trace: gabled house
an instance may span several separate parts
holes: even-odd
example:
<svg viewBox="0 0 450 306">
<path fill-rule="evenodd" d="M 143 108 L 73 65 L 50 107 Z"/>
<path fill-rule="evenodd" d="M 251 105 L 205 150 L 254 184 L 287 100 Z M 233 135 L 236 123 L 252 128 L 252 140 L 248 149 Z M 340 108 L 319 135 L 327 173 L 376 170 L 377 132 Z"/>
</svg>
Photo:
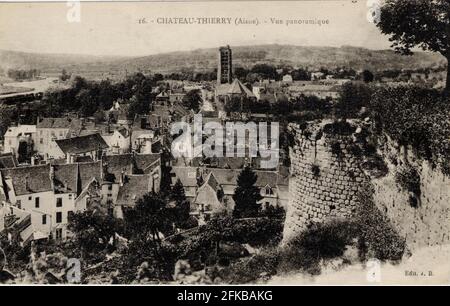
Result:
<svg viewBox="0 0 450 306">
<path fill-rule="evenodd" d="M 84 156 L 88 156 L 92 158 L 92 160 L 96 161 L 101 158 L 109 147 L 108 145 L 100 134 L 96 133 L 97 134 L 92 134 L 70 138 L 55 140 L 56 144 L 59 150 L 59 154 L 57 156 L 60 158 L 65 158 L 68 163 L 73 163 L 77 157 Z"/>
<path fill-rule="evenodd" d="M 227 211 L 226 203 L 222 202 L 223 196 L 223 190 L 212 172 L 207 175 L 204 183 L 198 188 L 194 201 L 195 209 L 193 212 L 193 214 L 198 216 L 198 219 L 202 221 L 206 221 L 209 219 L 209 215 L 214 212 Z"/>
<path fill-rule="evenodd" d="M 17 241 L 22 246 L 28 245 L 31 241 L 35 240 L 46 239 L 47 235 L 43 233 L 49 230 L 48 227 L 35 227 L 33 224 L 33 219 L 42 217 L 39 212 L 29 212 L 15 207 L 9 204 L 0 205 L 0 233 L 6 233 L 10 242 Z"/>
<path fill-rule="evenodd" d="M 23 144 L 26 149 L 27 147 L 27 151 L 31 152 L 33 151 L 34 141 L 36 134 L 36 125 L 20 125 L 16 126 L 10 126 L 4 135 L 4 144 L 3 153 L 13 153 L 18 158 L 19 145 Z"/>
<path fill-rule="evenodd" d="M 203 166 L 195 167 L 174 166 L 171 170 L 171 181 L 173 186 L 179 179 L 184 187 L 186 198 L 191 204 L 191 213 L 198 216 L 211 214 L 216 211 L 231 211 L 234 206 L 233 196 L 237 185 L 237 179 L 242 169 L 231 169 L 209 168 Z M 288 184 L 289 180 L 289 173 L 281 168 L 277 170 L 254 170 L 257 175 L 257 180 L 255 184 L 260 190 L 262 198 L 259 202 L 264 210 L 267 206 L 278 206 L 287 207 L 289 196 Z"/>
<path fill-rule="evenodd" d="M 92 195 L 85 191 L 93 184 L 101 180 L 101 162 L 94 162 L 92 163 L 83 163 L 52 165 L 48 164 L 44 165 L 10 168 L 0 170 L 0 188 L 4 203 L 8 203 L 18 209 L 27 212 L 31 214 L 31 223 L 34 229 L 45 235 L 59 240 L 65 239 L 68 234 L 67 227 L 69 214 L 76 211 L 87 209 L 87 204 Z"/>
<path fill-rule="evenodd" d="M 161 172 L 161 158 L 160 154 L 128 154 L 103 156 L 102 161 L 102 170 L 103 176 L 101 190 L 102 197 L 101 202 L 106 206 L 110 207 L 116 217 L 122 217 L 122 206 L 133 207 L 137 199 L 146 193 L 152 191 L 157 192 L 160 190 Z"/>
<path fill-rule="evenodd" d="M 82 119 L 66 117 L 64 118 L 37 118 L 36 131 L 34 142 L 34 149 L 40 154 L 44 156 L 44 159 L 53 158 L 57 158 L 61 155 L 60 150 L 56 144 L 55 140 L 78 136 L 82 128 L 83 124 Z"/>
<path fill-rule="evenodd" d="M 108 134 L 101 135 L 109 147 L 108 149 L 108 153 L 113 154 L 121 154 L 128 153 L 130 150 L 131 137 L 130 133 L 128 129 L 124 127 L 120 127 Z"/>
</svg>

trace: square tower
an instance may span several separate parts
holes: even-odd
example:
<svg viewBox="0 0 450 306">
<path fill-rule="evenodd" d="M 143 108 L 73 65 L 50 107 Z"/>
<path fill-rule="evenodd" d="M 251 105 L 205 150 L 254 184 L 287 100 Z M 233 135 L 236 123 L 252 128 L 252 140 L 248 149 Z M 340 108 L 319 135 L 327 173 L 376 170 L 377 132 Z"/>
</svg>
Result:
<svg viewBox="0 0 450 306">
<path fill-rule="evenodd" d="M 231 84 L 232 82 L 232 52 L 231 48 L 227 45 L 228 46 L 220 47 L 219 50 L 219 57 L 217 75 L 217 83 L 220 84 L 224 84 L 226 83 Z"/>
</svg>

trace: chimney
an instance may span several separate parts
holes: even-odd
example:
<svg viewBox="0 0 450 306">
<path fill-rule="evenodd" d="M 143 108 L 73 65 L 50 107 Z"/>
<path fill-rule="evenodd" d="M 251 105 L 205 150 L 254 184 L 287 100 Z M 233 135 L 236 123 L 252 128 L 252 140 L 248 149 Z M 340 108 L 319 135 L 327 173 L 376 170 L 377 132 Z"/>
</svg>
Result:
<svg viewBox="0 0 450 306">
<path fill-rule="evenodd" d="M 120 175 L 119 184 L 121 186 L 125 185 L 124 184 L 124 180 L 125 174 L 123 170 L 122 170 Z"/>
<path fill-rule="evenodd" d="M 106 176 L 106 175 L 108 172 L 108 163 L 102 159 L 100 160 L 101 166 L 101 176 L 102 180 L 104 180 Z"/>
<path fill-rule="evenodd" d="M 50 167 L 50 179 L 53 180 L 54 180 L 55 176 L 55 172 L 54 165 L 51 164 Z"/>
</svg>

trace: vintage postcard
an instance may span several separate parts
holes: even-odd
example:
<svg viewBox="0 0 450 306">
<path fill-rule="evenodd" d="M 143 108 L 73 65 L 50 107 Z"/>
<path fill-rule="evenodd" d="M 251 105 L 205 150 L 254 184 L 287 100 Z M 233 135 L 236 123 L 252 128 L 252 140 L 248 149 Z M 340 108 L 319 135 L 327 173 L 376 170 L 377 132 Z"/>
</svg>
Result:
<svg viewBox="0 0 450 306">
<path fill-rule="evenodd" d="M 173 285 L 174 301 L 265 301 L 277 298 L 277 289 L 268 290 L 274 285 L 450 285 L 450 81 L 448 63 L 450 56 L 450 2 L 446 0 L 214 1 L 67 1 L 47 2 L 0 2 L 0 284 L 133 285 Z M 259 291 L 233 290 L 219 296 L 206 292 L 196 293 L 178 285 L 258 285 Z"/>
</svg>

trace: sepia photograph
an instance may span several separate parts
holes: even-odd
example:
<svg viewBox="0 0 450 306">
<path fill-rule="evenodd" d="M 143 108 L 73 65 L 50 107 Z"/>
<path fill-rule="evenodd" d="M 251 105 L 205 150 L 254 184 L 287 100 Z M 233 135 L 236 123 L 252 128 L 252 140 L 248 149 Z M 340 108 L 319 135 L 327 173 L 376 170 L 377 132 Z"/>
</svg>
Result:
<svg viewBox="0 0 450 306">
<path fill-rule="evenodd" d="M 0 286 L 107 286 L 111 285 L 168 288 L 171 301 L 205 303 L 247 301 L 263 302 L 280 300 L 282 287 L 301 286 L 449 286 L 450 277 L 450 1 L 446 0 L 164 1 L 0 1 Z"/>
</svg>

